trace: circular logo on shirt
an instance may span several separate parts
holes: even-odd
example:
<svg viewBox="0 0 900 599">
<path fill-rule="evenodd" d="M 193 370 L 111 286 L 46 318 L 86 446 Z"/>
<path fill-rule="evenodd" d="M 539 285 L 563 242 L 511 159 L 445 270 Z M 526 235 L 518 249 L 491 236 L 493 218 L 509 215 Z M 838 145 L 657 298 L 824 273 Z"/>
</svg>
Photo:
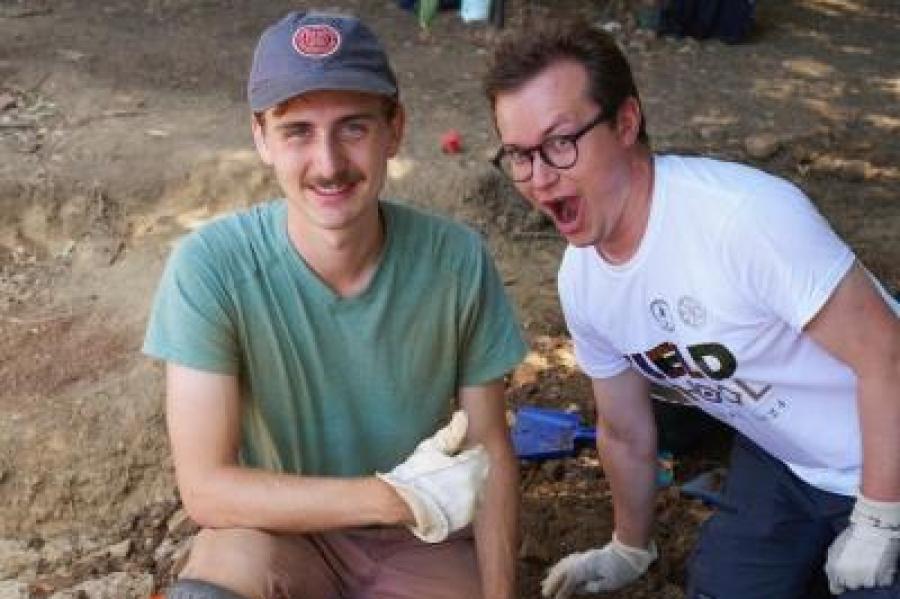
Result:
<svg viewBox="0 0 900 599">
<path fill-rule="evenodd" d="M 706 321 L 706 309 L 699 301 L 689 296 L 683 296 L 679 299 L 678 306 L 678 313 L 680 318 L 685 324 L 694 328 L 699 328 L 705 325 Z"/>
<path fill-rule="evenodd" d="M 661 299 L 656 299 L 650 303 L 650 312 L 657 324 L 665 331 L 675 331 L 675 325 L 671 309 L 667 302 Z"/>
<path fill-rule="evenodd" d="M 317 24 L 315 25 L 305 25 L 297 29 L 292 38 L 293 47 L 301 55 L 312 58 L 322 58 L 333 54 L 340 47 L 341 35 L 334 27 L 326 24 Z"/>
</svg>

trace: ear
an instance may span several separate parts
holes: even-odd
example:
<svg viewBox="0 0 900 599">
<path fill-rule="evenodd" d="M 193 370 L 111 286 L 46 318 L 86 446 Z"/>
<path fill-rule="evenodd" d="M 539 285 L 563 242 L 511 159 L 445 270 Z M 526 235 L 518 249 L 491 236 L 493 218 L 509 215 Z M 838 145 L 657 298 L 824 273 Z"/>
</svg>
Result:
<svg viewBox="0 0 900 599">
<path fill-rule="evenodd" d="M 263 163 L 270 167 L 273 163 L 273 160 L 267 142 L 265 135 L 265 127 L 255 115 L 252 115 L 251 129 L 255 145 L 258 153 Z"/>
<path fill-rule="evenodd" d="M 391 132 L 391 139 L 388 148 L 388 158 L 394 158 L 399 151 L 405 130 L 405 110 L 402 104 L 398 103 L 393 117 L 389 124 Z"/>
<path fill-rule="evenodd" d="M 626 147 L 630 147 L 636 144 L 640 130 L 641 123 L 643 118 L 640 104 L 635 97 L 629 95 L 622 103 L 619 108 L 616 118 L 616 133 L 622 144 Z"/>
</svg>

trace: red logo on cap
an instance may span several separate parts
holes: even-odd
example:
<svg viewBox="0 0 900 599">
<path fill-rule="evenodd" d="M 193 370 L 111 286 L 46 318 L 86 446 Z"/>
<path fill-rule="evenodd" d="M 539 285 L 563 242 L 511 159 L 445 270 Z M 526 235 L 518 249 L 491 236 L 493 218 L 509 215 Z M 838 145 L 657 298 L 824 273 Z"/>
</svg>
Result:
<svg viewBox="0 0 900 599">
<path fill-rule="evenodd" d="M 321 24 L 315 25 L 306 25 L 298 29 L 295 33 L 292 39 L 293 47 L 299 54 L 309 57 L 324 57 L 333 53 L 339 48 L 341 40 L 340 34 L 336 29 L 329 25 Z"/>
</svg>

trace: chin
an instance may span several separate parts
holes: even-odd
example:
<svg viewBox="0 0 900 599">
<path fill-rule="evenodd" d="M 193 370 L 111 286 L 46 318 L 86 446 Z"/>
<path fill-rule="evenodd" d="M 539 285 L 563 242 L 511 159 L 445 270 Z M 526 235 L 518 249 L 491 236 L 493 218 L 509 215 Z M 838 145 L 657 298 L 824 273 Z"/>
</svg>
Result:
<svg viewBox="0 0 900 599">
<path fill-rule="evenodd" d="M 583 247 L 592 245 L 592 241 L 585 235 L 584 231 L 580 231 L 573 233 L 567 234 L 557 229 L 557 233 L 567 241 L 571 245 L 578 247 Z"/>
</svg>

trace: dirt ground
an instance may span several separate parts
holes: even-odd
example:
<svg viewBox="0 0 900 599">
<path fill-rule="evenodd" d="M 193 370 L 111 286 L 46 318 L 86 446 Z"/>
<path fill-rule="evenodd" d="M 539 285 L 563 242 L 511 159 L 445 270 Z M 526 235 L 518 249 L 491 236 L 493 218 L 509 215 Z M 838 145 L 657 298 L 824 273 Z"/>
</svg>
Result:
<svg viewBox="0 0 900 599">
<path fill-rule="evenodd" d="M 170 247 L 178 237 L 215 215 L 277 195 L 273 180 L 252 151 L 243 87 L 253 43 L 263 27 L 302 2 L 235 0 L 0 0 L 0 597 L 145 597 L 165 584 L 184 554 L 193 527 L 179 510 L 164 433 L 161 368 L 138 353 L 152 293 Z M 656 150 L 701 153 L 752 163 L 801 184 L 873 272 L 892 288 L 900 288 L 900 142 L 900 18 L 894 0 L 760 0 L 757 32 L 747 45 L 654 38 L 636 32 L 626 1 L 509 0 L 508 27 L 522 26 L 555 13 L 579 11 L 613 30 L 633 60 Z M 478 80 L 495 34 L 490 28 L 462 24 L 453 12 L 442 13 L 427 36 L 393 1 L 334 0 L 325 6 L 352 10 L 368 20 L 391 52 L 410 117 L 405 149 L 392 164 L 388 195 L 458 217 L 486 234 L 534 349 L 510 382 L 509 403 L 576 407 L 591 421 L 589 387 L 574 365 L 555 295 L 554 273 L 563 246 L 541 218 L 529 212 L 485 161 L 497 144 Z M 609 493 L 592 449 L 575 458 L 522 466 L 524 537 L 520 552 L 521 598 L 537 597 L 540 576 L 560 555 L 604 543 L 611 531 Z M 637 585 L 609 597 L 683 597 L 684 561 L 707 509 L 669 489 L 659 497 L 661 559 Z M 676 481 L 720 462 L 724 444 L 715 442 L 674 460 Z M 441 154 L 438 138 L 449 127 L 462 133 L 463 153 Z"/>
</svg>

